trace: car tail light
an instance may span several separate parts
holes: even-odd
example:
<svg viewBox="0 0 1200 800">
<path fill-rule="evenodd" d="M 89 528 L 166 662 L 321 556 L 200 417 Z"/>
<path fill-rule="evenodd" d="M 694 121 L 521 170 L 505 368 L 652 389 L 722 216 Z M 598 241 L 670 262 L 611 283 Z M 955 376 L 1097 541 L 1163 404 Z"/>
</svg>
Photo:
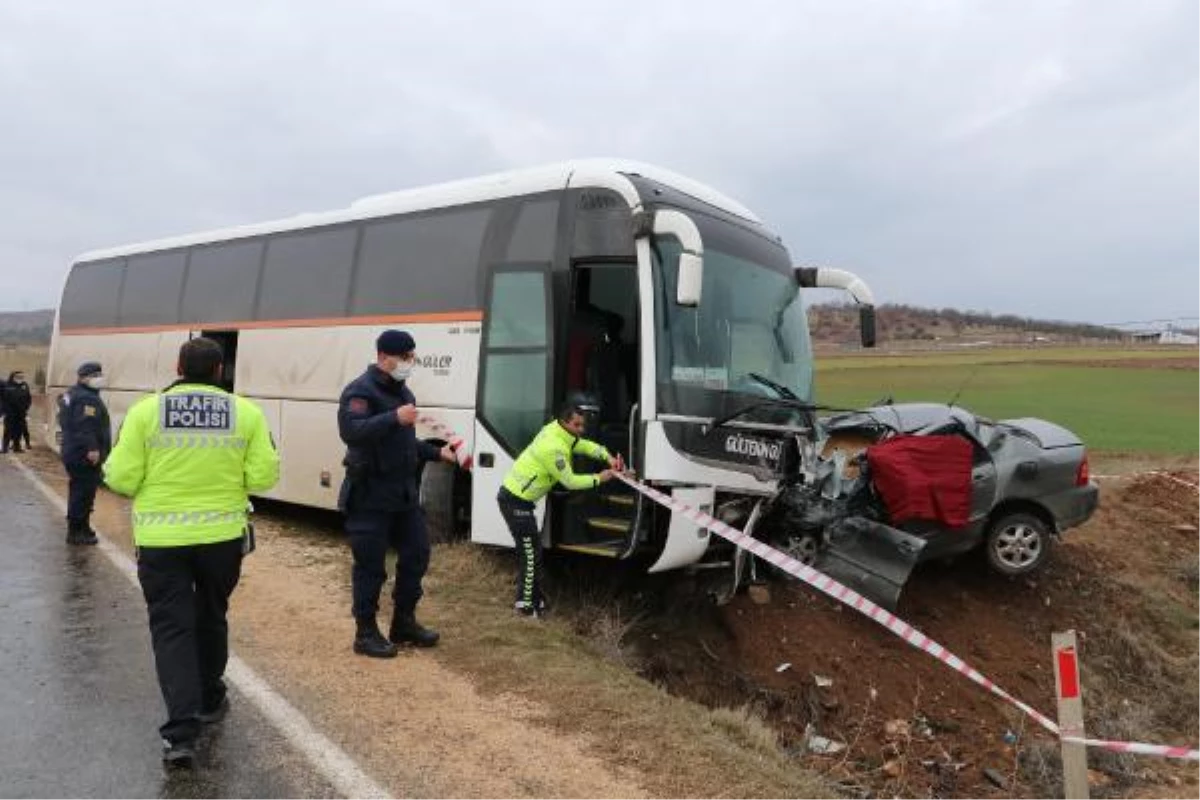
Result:
<svg viewBox="0 0 1200 800">
<path fill-rule="evenodd" d="M 1089 482 L 1089 467 L 1087 454 L 1085 452 L 1077 469 L 1075 479 L 1075 486 L 1086 486 Z"/>
</svg>

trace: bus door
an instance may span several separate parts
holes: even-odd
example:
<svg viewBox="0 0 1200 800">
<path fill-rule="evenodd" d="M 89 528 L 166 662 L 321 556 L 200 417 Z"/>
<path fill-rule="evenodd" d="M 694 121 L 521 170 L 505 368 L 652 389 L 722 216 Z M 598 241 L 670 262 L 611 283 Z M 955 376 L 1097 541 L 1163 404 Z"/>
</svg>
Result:
<svg viewBox="0 0 1200 800">
<path fill-rule="evenodd" d="M 235 392 L 235 381 L 238 345 L 238 330 L 195 330 L 190 332 L 189 338 L 205 337 L 215 341 L 221 346 L 223 357 L 222 374 L 220 378 L 221 385 L 226 391 Z"/>
<path fill-rule="evenodd" d="M 550 264 L 537 264 L 503 264 L 492 267 L 486 290 L 477 393 L 477 409 L 474 427 L 474 465 L 472 479 L 471 539 L 475 542 L 508 546 L 515 545 L 497 506 L 496 495 L 517 456 L 551 416 L 551 377 L 552 353 Z M 545 502 L 537 506 L 539 524 L 545 521 Z"/>
<path fill-rule="evenodd" d="M 629 262 L 576 263 L 572 270 L 570 312 L 565 349 L 563 386 L 567 395 L 585 399 L 592 407 L 585 436 L 605 446 L 610 453 L 621 453 L 630 467 L 636 467 L 636 447 L 632 437 L 638 429 L 635 417 L 639 383 L 639 357 L 638 292 L 636 264 Z M 610 481 L 594 491 L 569 492 L 559 489 L 553 493 L 552 513 L 558 521 L 552 543 L 555 548 L 616 558 L 627 556 L 634 546 L 641 496 L 618 481 Z M 607 465 L 578 455 L 573 465 L 576 473 L 599 472 Z"/>
</svg>

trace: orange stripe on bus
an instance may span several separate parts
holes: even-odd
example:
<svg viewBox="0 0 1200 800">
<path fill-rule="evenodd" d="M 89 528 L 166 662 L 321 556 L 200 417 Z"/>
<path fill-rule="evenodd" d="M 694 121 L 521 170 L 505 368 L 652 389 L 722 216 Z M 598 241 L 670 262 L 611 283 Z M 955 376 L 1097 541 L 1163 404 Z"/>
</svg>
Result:
<svg viewBox="0 0 1200 800">
<path fill-rule="evenodd" d="M 322 318 L 285 320 L 178 323 L 165 325 L 63 328 L 58 332 L 62 335 L 94 335 L 124 333 L 144 333 L 183 330 L 240 330 L 346 326 L 363 326 L 398 323 L 481 322 L 483 317 L 482 311 L 469 310 L 465 311 L 435 312 L 416 314 L 363 317 Z"/>
</svg>

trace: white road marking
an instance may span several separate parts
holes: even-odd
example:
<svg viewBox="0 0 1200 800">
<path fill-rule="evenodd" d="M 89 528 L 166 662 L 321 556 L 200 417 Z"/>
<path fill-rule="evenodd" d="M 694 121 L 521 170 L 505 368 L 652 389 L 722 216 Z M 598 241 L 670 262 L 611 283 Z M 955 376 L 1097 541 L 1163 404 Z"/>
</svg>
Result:
<svg viewBox="0 0 1200 800">
<path fill-rule="evenodd" d="M 303 715 L 240 658 L 231 652 L 225 676 L 313 767 L 326 780 L 346 798 L 387 798 L 391 795 L 363 771 L 348 754 L 316 729 Z M 101 532 L 97 531 L 99 542 L 97 546 L 141 594 L 136 565 L 130 557 Z M 66 514 L 66 502 L 25 465 L 13 460 L 13 465 L 40 490 L 54 507 Z"/>
</svg>

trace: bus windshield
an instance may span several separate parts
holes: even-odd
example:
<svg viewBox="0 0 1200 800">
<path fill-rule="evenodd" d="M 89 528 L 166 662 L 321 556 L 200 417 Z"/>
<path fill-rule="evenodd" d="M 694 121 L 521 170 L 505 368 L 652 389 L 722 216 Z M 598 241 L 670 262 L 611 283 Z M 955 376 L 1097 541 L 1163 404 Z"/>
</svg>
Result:
<svg viewBox="0 0 1200 800">
<path fill-rule="evenodd" d="M 660 413 L 717 418 L 764 399 L 791 395 L 803 401 L 811 401 L 813 361 L 806 314 L 786 249 L 764 237 L 726 222 L 694 214 L 704 245 L 704 267 L 701 303 L 695 309 L 677 305 L 674 298 L 680 245 L 674 238 L 655 239 L 652 248 L 656 281 L 656 336 L 658 405 Z M 794 425 L 798 420 L 795 412 L 769 408 L 747 414 L 742 420 Z"/>
</svg>

